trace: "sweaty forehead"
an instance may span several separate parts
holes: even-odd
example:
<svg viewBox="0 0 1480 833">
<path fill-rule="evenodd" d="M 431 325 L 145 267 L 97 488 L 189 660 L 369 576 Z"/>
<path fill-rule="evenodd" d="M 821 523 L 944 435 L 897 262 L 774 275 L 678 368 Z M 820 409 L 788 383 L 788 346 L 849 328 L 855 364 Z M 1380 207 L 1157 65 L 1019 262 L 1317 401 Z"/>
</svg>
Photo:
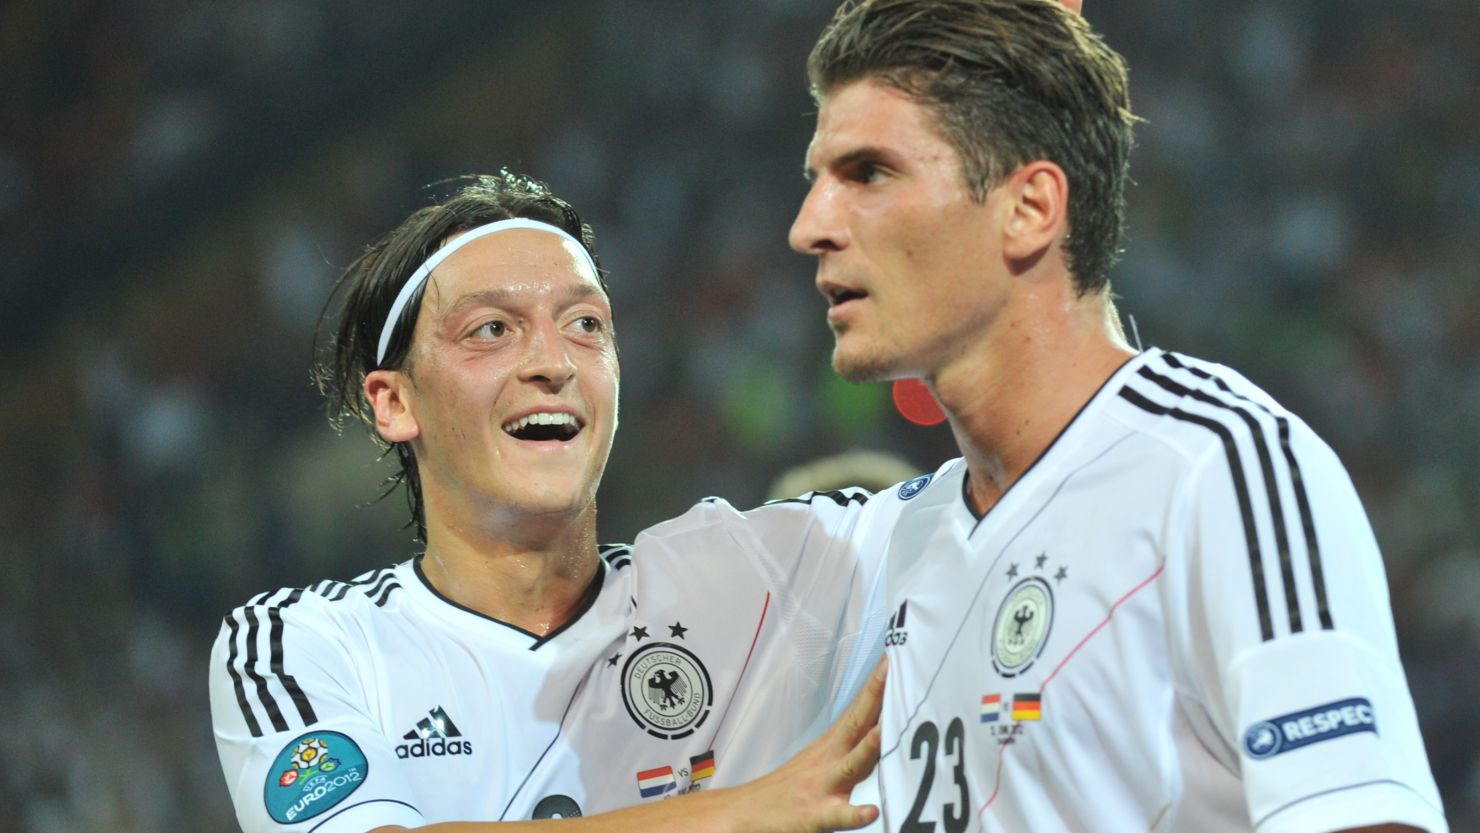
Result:
<svg viewBox="0 0 1480 833">
<path fill-rule="evenodd" d="M 865 151 L 923 152 L 937 150 L 942 142 L 931 121 L 928 109 L 901 90 L 875 79 L 863 79 L 837 87 L 821 100 L 815 133 L 807 149 L 805 167 L 808 175 Z"/>
<path fill-rule="evenodd" d="M 432 272 L 427 299 L 440 306 L 460 305 L 469 299 L 509 303 L 519 299 L 565 302 L 590 297 L 606 298 L 593 264 L 580 244 L 550 233 L 529 229 L 515 229 L 473 240 L 451 255 Z"/>
</svg>

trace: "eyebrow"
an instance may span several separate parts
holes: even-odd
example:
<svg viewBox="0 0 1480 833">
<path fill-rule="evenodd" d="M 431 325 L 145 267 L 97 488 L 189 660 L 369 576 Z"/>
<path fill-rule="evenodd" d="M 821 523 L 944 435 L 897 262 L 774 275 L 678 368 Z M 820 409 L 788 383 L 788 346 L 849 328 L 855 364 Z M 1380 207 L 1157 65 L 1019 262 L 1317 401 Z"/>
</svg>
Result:
<svg viewBox="0 0 1480 833">
<path fill-rule="evenodd" d="M 877 161 L 886 163 L 891 154 L 884 149 L 877 146 L 867 145 L 849 151 L 830 160 L 825 167 L 831 169 L 844 168 L 865 161 Z M 810 182 L 815 180 L 817 172 L 815 168 L 809 164 L 805 164 L 803 171 L 804 178 Z"/>
<path fill-rule="evenodd" d="M 461 296 L 446 309 L 439 317 L 446 319 L 471 306 L 503 306 L 515 295 L 509 288 L 497 288 L 469 293 Z M 569 286 L 557 300 L 564 304 L 574 303 L 595 296 L 604 296 L 602 289 L 595 284 L 583 282 Z"/>
</svg>

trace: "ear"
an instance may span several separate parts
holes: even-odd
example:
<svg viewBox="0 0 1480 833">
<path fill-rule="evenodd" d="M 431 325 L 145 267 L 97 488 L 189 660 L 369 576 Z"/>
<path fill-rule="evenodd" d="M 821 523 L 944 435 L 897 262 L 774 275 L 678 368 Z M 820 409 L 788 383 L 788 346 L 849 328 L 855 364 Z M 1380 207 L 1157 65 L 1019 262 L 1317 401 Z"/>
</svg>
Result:
<svg viewBox="0 0 1480 833">
<path fill-rule="evenodd" d="M 1036 263 L 1056 241 L 1066 235 L 1068 228 L 1068 182 L 1063 170 L 1054 162 L 1039 160 L 1025 165 L 1013 174 L 1004 185 L 1008 215 L 1004 228 L 1004 255 L 1009 261 L 1026 269 Z"/>
<path fill-rule="evenodd" d="M 414 397 L 410 379 L 404 372 L 396 370 L 375 370 L 366 375 L 363 391 L 374 409 L 376 430 L 387 442 L 407 442 L 419 435 L 419 425 L 415 419 L 412 407 Z"/>
</svg>

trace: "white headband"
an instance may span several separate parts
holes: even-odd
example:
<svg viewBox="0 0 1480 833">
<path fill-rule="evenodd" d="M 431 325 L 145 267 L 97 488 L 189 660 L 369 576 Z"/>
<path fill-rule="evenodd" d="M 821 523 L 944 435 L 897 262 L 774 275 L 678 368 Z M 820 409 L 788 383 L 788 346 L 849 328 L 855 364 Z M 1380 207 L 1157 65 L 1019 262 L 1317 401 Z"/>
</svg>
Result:
<svg viewBox="0 0 1480 833">
<path fill-rule="evenodd" d="M 399 319 L 411 298 L 424 283 L 435 268 L 462 247 L 482 237 L 499 232 L 518 229 L 536 230 L 553 234 L 576 244 L 577 248 L 594 274 L 600 275 L 589 253 L 582 242 L 561 228 L 540 221 L 524 218 L 514 218 L 492 222 L 469 230 L 436 251 L 414 272 L 402 287 L 388 313 L 380 334 L 376 358 L 377 367 L 383 362 L 392 335 Z"/>
</svg>

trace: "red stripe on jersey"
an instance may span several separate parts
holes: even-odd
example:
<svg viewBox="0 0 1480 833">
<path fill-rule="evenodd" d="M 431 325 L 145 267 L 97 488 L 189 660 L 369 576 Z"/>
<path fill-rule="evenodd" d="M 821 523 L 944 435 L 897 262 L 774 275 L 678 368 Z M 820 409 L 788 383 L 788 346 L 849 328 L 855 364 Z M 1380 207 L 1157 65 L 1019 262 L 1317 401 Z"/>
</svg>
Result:
<svg viewBox="0 0 1480 833">
<path fill-rule="evenodd" d="M 767 615 L 771 595 L 768 590 L 765 597 L 753 639 L 744 663 L 735 683 L 735 690 L 738 691 L 752 657 Z M 733 697 L 730 703 L 726 705 L 726 711 L 714 725 L 724 725 L 724 720 L 729 708 L 734 704 Z"/>
<path fill-rule="evenodd" d="M 1104 619 L 1088 632 L 1045 678 L 1040 686 L 1039 698 L 1059 672 L 1091 638 L 1109 624 L 1117 609 L 1137 593 L 1149 585 L 1162 574 L 1165 564 L 1161 563 L 1153 573 L 1126 593 L 1110 606 Z M 992 793 L 977 811 L 979 817 L 995 800 L 1000 790 L 1002 763 L 1011 746 L 1004 746 L 999 754 L 996 777 Z"/>
</svg>

